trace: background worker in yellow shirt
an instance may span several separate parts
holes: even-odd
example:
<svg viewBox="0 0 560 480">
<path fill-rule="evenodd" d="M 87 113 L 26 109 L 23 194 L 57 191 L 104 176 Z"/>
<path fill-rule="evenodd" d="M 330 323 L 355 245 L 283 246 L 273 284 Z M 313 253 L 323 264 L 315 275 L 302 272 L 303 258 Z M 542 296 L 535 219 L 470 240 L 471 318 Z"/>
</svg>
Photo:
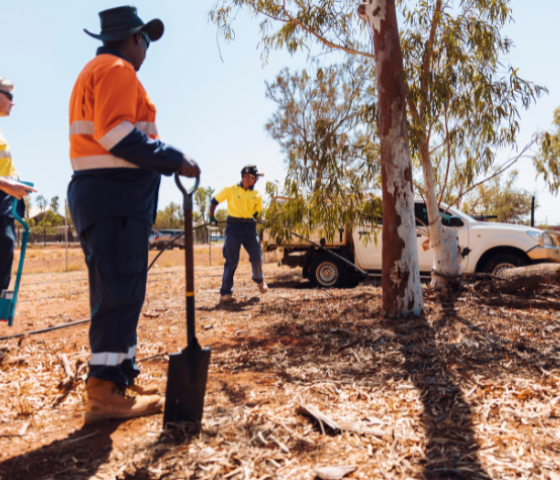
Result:
<svg viewBox="0 0 560 480">
<path fill-rule="evenodd" d="M 0 131 L 0 291 L 9 289 L 16 239 L 12 211 L 13 196 L 18 199 L 18 213 L 22 218 L 24 215 L 24 203 L 21 199 L 34 189 L 18 182 L 18 175 L 13 163 L 11 150 Z M 14 105 L 13 98 L 14 84 L 0 76 L 0 118 L 9 116 Z"/>
<path fill-rule="evenodd" d="M 259 192 L 254 189 L 255 184 L 263 174 L 258 172 L 257 167 L 253 165 L 246 165 L 241 172 L 242 180 L 237 184 L 223 189 L 212 198 L 209 214 L 211 224 L 217 225 L 217 221 L 214 215 L 217 205 L 224 201 L 228 201 L 228 213 L 223 252 L 225 260 L 224 271 L 220 293 L 220 303 L 234 302 L 233 291 L 233 277 L 238 265 L 241 245 L 247 251 L 252 268 L 252 279 L 257 285 L 261 293 L 266 293 L 268 289 L 263 277 L 263 270 L 262 251 L 256 228 L 256 221 L 263 209 L 262 198 Z"/>
</svg>

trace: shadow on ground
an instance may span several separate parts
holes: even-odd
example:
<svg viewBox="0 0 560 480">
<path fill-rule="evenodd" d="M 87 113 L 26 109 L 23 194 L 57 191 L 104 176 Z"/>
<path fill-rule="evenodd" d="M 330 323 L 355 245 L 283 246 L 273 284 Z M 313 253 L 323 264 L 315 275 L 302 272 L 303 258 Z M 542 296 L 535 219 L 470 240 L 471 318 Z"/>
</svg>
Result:
<svg viewBox="0 0 560 480">
<path fill-rule="evenodd" d="M 104 464 L 110 456 L 113 446 L 111 435 L 119 426 L 120 422 L 108 422 L 101 425 L 84 425 L 64 439 L 55 441 L 50 444 L 0 463 L 0 477 L 4 480 L 39 480 L 44 478 L 73 479 L 86 479 L 95 474 L 100 466 Z"/>
<path fill-rule="evenodd" d="M 490 321 L 473 325 L 466 317 L 458 314 L 456 304 L 462 292 L 448 292 L 439 301 L 439 312 L 411 320 L 391 321 L 382 317 L 378 308 L 368 307 L 368 303 L 349 296 L 350 301 L 344 305 L 339 304 L 340 296 L 334 298 L 335 308 L 327 310 L 329 299 L 323 299 L 317 310 L 317 303 L 306 300 L 284 304 L 267 305 L 268 314 L 280 320 L 269 322 L 258 340 L 245 337 L 235 339 L 230 348 L 245 348 L 247 352 L 237 371 L 266 372 L 294 383 L 308 384 L 310 378 L 320 378 L 335 381 L 352 376 L 365 383 L 370 382 L 382 385 L 391 378 L 399 378 L 409 381 L 419 392 L 423 410 L 420 422 L 425 431 L 426 444 L 424 448 L 420 479 L 489 479 L 489 475 L 478 459 L 480 446 L 475 434 L 473 411 L 463 392 L 472 388 L 474 374 L 485 377 L 487 382 L 498 382 L 511 375 L 539 378 L 542 374 L 540 367 L 552 369 L 556 358 L 525 341 L 500 336 L 499 330 L 492 330 Z M 362 348 L 380 359 L 363 368 L 348 361 L 333 358 L 348 353 L 348 347 Z M 286 352 L 282 367 L 277 366 L 266 354 L 251 353 L 269 345 L 272 338 L 283 344 Z M 402 353 L 402 362 L 382 363 L 396 348 Z M 287 372 L 293 369 L 301 371 L 307 368 L 313 373 L 302 379 Z M 504 364 L 514 357 L 518 363 Z"/>
</svg>

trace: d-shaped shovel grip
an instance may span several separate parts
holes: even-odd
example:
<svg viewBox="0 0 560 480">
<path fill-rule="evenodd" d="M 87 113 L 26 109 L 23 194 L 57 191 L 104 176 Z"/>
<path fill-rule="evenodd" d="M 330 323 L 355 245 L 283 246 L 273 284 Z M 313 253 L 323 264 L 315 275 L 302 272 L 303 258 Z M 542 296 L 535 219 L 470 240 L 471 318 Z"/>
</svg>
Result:
<svg viewBox="0 0 560 480">
<path fill-rule="evenodd" d="M 179 173 L 175 171 L 175 182 L 178 187 L 182 193 L 184 198 L 184 204 L 185 208 L 192 210 L 192 199 L 193 195 L 198 188 L 200 183 L 200 177 L 196 177 L 196 181 L 194 186 L 190 192 L 186 190 L 186 189 L 181 182 Z"/>
<path fill-rule="evenodd" d="M 200 348 L 195 335 L 195 309 L 194 270 L 193 237 L 192 204 L 192 198 L 200 183 L 200 178 L 196 177 L 196 183 L 191 191 L 187 191 L 180 181 L 178 172 L 175 172 L 175 182 L 183 194 L 184 198 L 184 218 L 185 262 L 186 284 L 186 312 L 187 334 L 187 343 L 189 347 L 199 350 Z"/>
</svg>

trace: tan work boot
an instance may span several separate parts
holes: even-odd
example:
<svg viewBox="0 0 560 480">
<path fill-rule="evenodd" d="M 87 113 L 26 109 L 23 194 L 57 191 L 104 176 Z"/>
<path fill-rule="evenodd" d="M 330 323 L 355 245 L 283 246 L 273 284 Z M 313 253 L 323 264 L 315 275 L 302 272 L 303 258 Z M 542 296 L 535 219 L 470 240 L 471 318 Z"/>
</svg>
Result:
<svg viewBox="0 0 560 480">
<path fill-rule="evenodd" d="M 267 284 L 263 281 L 262 283 L 257 283 L 258 288 L 261 294 L 264 294 L 268 292 L 268 288 Z"/>
<path fill-rule="evenodd" d="M 219 304 L 226 304 L 233 303 L 236 301 L 232 294 L 225 294 L 227 295 L 223 295 L 220 297 Z"/>
<path fill-rule="evenodd" d="M 161 394 L 159 389 L 156 385 L 152 384 L 142 385 L 138 384 L 134 384 L 128 387 L 130 389 L 139 395 L 157 395 Z"/>
<path fill-rule="evenodd" d="M 161 410 L 164 403 L 164 399 L 158 395 L 140 395 L 131 388 L 95 378 L 89 378 L 86 383 L 87 399 L 85 418 L 85 423 L 92 423 L 103 420 L 112 419 L 124 419 L 153 414 Z"/>
</svg>

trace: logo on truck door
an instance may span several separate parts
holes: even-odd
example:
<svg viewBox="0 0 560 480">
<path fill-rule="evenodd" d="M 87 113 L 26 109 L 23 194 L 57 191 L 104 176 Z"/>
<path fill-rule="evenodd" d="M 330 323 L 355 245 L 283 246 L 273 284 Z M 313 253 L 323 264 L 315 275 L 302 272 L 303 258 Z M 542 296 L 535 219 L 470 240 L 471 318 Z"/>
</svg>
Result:
<svg viewBox="0 0 560 480">
<path fill-rule="evenodd" d="M 430 246 L 430 242 L 429 238 L 424 242 L 422 243 L 422 247 L 424 251 L 425 251 L 429 250 Z"/>
</svg>

